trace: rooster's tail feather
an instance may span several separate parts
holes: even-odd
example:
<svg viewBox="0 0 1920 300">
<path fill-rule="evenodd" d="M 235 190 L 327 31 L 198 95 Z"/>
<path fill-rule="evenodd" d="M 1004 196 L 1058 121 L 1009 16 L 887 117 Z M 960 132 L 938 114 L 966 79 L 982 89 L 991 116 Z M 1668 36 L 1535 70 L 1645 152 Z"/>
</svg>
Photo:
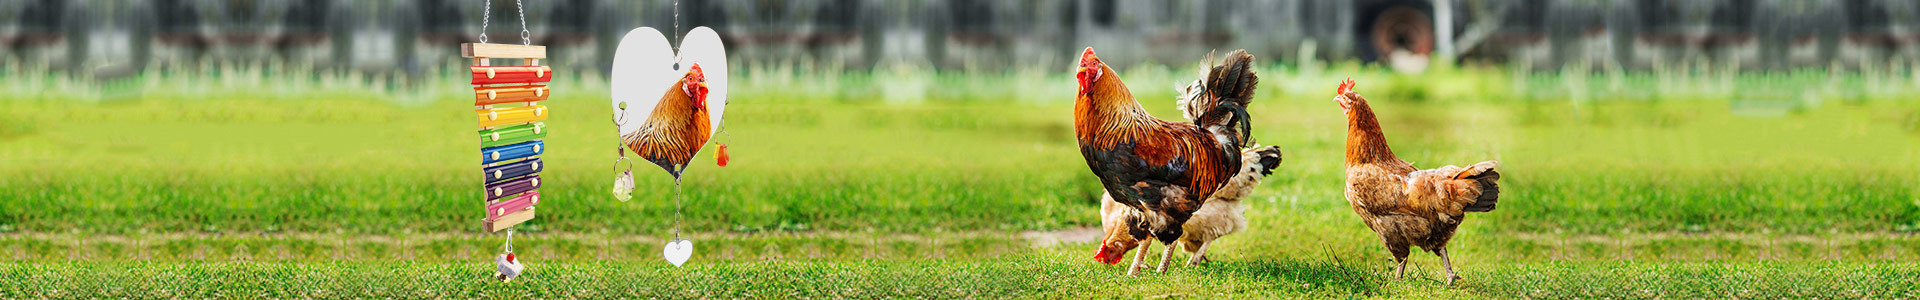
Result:
<svg viewBox="0 0 1920 300">
<path fill-rule="evenodd" d="M 1207 76 L 1206 88 L 1209 95 L 1217 101 L 1232 101 L 1244 108 L 1252 98 L 1258 78 L 1253 69 L 1253 63 L 1254 57 L 1243 50 L 1237 50 L 1228 54 L 1223 64 L 1213 67 Z"/>
<path fill-rule="evenodd" d="M 1212 53 L 1200 69 L 1197 79 L 1184 86 L 1178 88 L 1181 92 L 1176 105 L 1188 120 L 1200 125 L 1218 125 L 1231 114 L 1222 114 L 1215 112 L 1222 102 L 1231 102 L 1244 109 L 1252 98 L 1258 79 L 1253 69 L 1254 57 L 1243 50 L 1236 50 L 1226 56 L 1224 62 L 1214 66 Z"/>
</svg>

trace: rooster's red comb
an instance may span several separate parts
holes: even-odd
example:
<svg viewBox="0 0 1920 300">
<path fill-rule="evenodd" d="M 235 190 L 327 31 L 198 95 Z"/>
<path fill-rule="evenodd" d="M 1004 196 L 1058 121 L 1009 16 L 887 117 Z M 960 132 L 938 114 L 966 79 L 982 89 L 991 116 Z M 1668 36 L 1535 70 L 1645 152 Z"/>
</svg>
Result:
<svg viewBox="0 0 1920 300">
<path fill-rule="evenodd" d="M 1344 95 L 1352 92 L 1355 82 L 1349 77 L 1340 84 L 1336 91 L 1336 95 Z"/>
<path fill-rule="evenodd" d="M 1095 53 L 1093 47 L 1087 47 L 1083 52 L 1081 60 L 1086 61 L 1096 59 Z"/>
<path fill-rule="evenodd" d="M 704 73 L 702 69 L 698 63 L 692 63 L 689 68 L 689 72 L 692 76 L 704 78 Z"/>
</svg>

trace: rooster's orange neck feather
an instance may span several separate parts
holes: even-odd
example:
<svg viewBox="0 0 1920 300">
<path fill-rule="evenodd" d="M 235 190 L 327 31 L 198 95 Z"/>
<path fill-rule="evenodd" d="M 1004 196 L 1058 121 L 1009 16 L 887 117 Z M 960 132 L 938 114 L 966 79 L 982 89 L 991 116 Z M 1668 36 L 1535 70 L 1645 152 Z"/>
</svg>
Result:
<svg viewBox="0 0 1920 300">
<path fill-rule="evenodd" d="M 1131 94 L 1116 72 L 1103 64 L 1099 66 L 1102 75 L 1094 81 L 1084 94 L 1078 95 L 1075 104 L 1075 125 L 1077 136 L 1082 144 L 1096 145 L 1102 148 L 1110 148 L 1119 143 L 1136 141 L 1141 135 L 1137 129 L 1144 128 L 1159 121 L 1145 111 Z"/>
<path fill-rule="evenodd" d="M 1348 115 L 1349 126 L 1346 144 L 1346 164 L 1350 165 L 1372 163 L 1398 160 L 1389 148 L 1382 130 L 1374 113 L 1367 102 L 1357 94 L 1348 93 L 1346 96 L 1352 99 Z"/>
</svg>

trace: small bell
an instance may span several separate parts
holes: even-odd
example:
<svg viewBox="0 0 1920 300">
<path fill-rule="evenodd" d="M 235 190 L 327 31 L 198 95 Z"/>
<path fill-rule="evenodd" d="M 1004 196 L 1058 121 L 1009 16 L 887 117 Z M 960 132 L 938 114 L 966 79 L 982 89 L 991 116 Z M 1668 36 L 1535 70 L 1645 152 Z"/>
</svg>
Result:
<svg viewBox="0 0 1920 300">
<path fill-rule="evenodd" d="M 615 198 L 620 201 L 625 202 L 631 199 L 632 190 L 636 189 L 631 171 L 626 171 L 614 179 L 612 191 Z"/>
<path fill-rule="evenodd" d="M 718 148 L 717 156 L 717 165 L 721 167 L 725 167 L 730 160 L 730 156 L 728 150 L 728 146 L 724 144 L 720 144 Z"/>
</svg>

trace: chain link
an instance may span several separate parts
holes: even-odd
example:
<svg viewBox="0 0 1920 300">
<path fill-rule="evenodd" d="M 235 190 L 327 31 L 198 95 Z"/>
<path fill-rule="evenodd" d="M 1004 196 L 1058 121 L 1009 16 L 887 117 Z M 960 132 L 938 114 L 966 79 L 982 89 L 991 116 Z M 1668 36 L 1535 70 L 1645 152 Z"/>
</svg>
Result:
<svg viewBox="0 0 1920 300">
<path fill-rule="evenodd" d="M 672 232 L 674 239 L 681 239 L 681 228 L 683 220 L 682 215 L 683 206 L 682 202 L 685 197 L 683 193 L 680 178 L 675 178 L 675 209 L 674 222 Z"/>
<path fill-rule="evenodd" d="M 479 43 L 488 43 L 487 33 L 487 29 L 490 19 L 490 8 L 491 0 L 482 0 L 484 4 L 483 9 L 483 23 L 479 37 Z"/>
<path fill-rule="evenodd" d="M 530 45 L 530 32 L 527 25 L 524 10 L 524 6 L 521 0 L 516 0 L 516 6 L 518 10 L 519 15 L 522 27 L 521 36 L 523 39 L 523 45 Z"/>
<path fill-rule="evenodd" d="M 681 39 L 683 39 L 679 30 L 680 26 L 680 11 L 679 6 L 680 2 L 676 0 L 673 7 L 673 16 L 674 36 L 675 38 L 674 43 L 677 45 L 683 42 Z"/>
</svg>

